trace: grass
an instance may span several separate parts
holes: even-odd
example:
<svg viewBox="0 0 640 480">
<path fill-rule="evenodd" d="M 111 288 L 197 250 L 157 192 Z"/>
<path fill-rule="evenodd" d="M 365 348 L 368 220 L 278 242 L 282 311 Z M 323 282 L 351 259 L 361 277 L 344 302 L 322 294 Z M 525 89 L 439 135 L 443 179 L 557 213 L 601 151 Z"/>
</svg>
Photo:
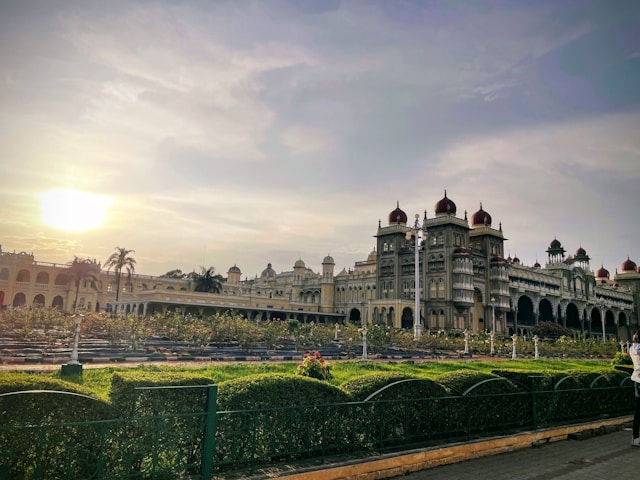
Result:
<svg viewBox="0 0 640 480">
<path fill-rule="evenodd" d="M 333 378 L 329 383 L 338 386 L 349 380 L 377 372 L 397 372 L 424 378 L 434 379 L 445 373 L 467 369 L 489 373 L 496 369 L 503 369 L 541 373 L 555 373 L 572 370 L 582 370 L 597 371 L 613 368 L 608 361 L 578 360 L 554 360 L 550 359 L 532 360 L 523 359 L 514 361 L 434 361 L 415 363 L 411 361 L 403 362 L 364 362 L 360 360 L 330 361 Z M 189 372 L 196 373 L 211 379 L 214 383 L 259 373 L 287 373 L 292 374 L 296 373 L 297 362 L 266 362 L 258 363 L 249 362 L 245 363 L 222 364 L 218 363 L 204 366 L 141 365 L 136 367 L 110 367 L 85 369 L 82 376 L 64 378 L 82 385 L 93 391 L 97 398 L 108 400 L 112 376 L 115 372 L 133 369 L 150 372 Z M 60 376 L 59 370 L 41 375 Z"/>
</svg>

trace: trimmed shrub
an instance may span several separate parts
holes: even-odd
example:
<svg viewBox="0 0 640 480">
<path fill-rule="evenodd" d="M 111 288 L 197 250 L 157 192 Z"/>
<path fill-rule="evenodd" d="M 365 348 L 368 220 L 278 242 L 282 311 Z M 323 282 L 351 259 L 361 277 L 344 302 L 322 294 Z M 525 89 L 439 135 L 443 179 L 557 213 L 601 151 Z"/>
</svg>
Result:
<svg viewBox="0 0 640 480">
<path fill-rule="evenodd" d="M 451 436 L 464 436 L 495 431 L 504 431 L 507 427 L 519 428 L 529 418 L 527 414 L 526 403 L 520 389 L 506 378 L 491 374 L 468 370 L 460 370 L 441 375 L 435 379 L 456 394 L 461 396 L 458 400 L 448 402 L 443 406 L 449 410 L 442 409 L 443 421 Z"/>
<path fill-rule="evenodd" d="M 444 374 L 435 379 L 457 395 L 462 395 L 474 386 L 478 385 L 467 393 L 470 395 L 488 395 L 508 393 L 516 393 L 521 390 L 506 378 L 497 375 L 469 370 L 462 370 Z M 492 380 L 485 383 L 479 383 L 487 380 Z"/>
<path fill-rule="evenodd" d="M 298 375 L 282 374 L 256 374 L 219 383 L 218 398 L 218 410 L 245 410 L 331 403 L 349 402 L 349 396 L 339 388 L 319 380 Z"/>
<path fill-rule="evenodd" d="M 67 381 L 45 376 L 20 373 L 4 373 L 0 378 L 0 466 L 0 477 L 16 479 L 31 478 L 34 461 L 38 462 L 41 478 L 89 478 L 95 466 L 96 453 L 103 447 L 101 435 L 93 427 L 73 422 L 87 422 L 114 417 L 109 403 L 90 397 L 91 393 L 87 389 Z M 71 443 L 77 454 L 70 459 L 67 448 Z M 18 425 L 28 425 L 32 428 L 11 428 Z"/>
<path fill-rule="evenodd" d="M 155 461 L 154 469 L 171 471 L 176 469 L 190 472 L 189 468 L 197 463 L 201 455 L 208 390 L 205 386 L 213 383 L 209 378 L 186 372 L 167 372 L 148 370 L 129 370 L 121 372 L 116 372 L 112 377 L 110 397 L 113 404 L 123 416 L 131 418 L 121 431 L 115 433 L 119 452 L 126 452 L 125 464 L 130 465 L 133 472 L 144 472 Z M 156 461 L 150 456 L 155 448 L 163 453 Z"/>
<path fill-rule="evenodd" d="M 540 390 L 541 377 L 546 376 L 538 372 L 532 372 L 516 370 L 492 370 L 491 373 L 507 379 L 517 387 L 521 391 L 529 392 L 532 388 L 532 381 L 536 381 L 536 388 Z"/>
<path fill-rule="evenodd" d="M 133 370 L 113 373 L 111 383 L 110 400 L 113 406 L 124 415 L 146 416 L 151 415 L 174 414 L 205 411 L 207 388 L 174 388 L 162 389 L 157 387 L 200 387 L 214 383 L 211 379 L 201 375 L 185 372 L 169 372 Z"/>
<path fill-rule="evenodd" d="M 368 375 L 346 382 L 341 386 L 351 397 L 355 401 L 361 401 L 366 399 L 373 394 L 390 385 L 405 380 L 412 380 L 407 382 L 403 382 L 388 388 L 384 390 L 370 400 L 375 401 L 401 399 L 412 399 L 438 397 L 446 396 L 449 393 L 443 385 L 432 380 L 391 372 L 385 372 Z"/>
<path fill-rule="evenodd" d="M 344 445 L 344 438 L 352 438 L 355 424 L 359 418 L 348 405 L 349 398 L 346 392 L 323 381 L 294 374 L 257 374 L 223 382 L 219 386 L 218 408 L 221 412 L 218 419 L 216 461 L 221 465 L 233 458 L 236 468 L 254 462 L 257 456 L 268 462 L 299 458 L 295 453 L 318 449 L 332 453 L 331 444 Z"/>
<path fill-rule="evenodd" d="M 42 425 L 47 424 L 86 421 L 108 418 L 112 418 L 114 413 L 108 403 L 93 397 L 91 390 L 71 382 L 44 375 L 38 375 L 23 373 L 3 373 L 0 377 L 0 394 L 40 390 L 71 393 L 76 395 L 70 395 L 41 392 L 30 394 L 4 395 L 0 396 L 0 424 Z"/>
</svg>

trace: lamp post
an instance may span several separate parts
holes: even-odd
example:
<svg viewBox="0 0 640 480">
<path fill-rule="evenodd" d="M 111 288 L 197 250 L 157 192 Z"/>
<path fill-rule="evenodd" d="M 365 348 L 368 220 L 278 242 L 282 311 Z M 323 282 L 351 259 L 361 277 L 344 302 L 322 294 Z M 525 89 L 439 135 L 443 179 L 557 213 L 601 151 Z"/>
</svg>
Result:
<svg viewBox="0 0 640 480">
<path fill-rule="evenodd" d="M 419 269 L 420 259 L 419 257 L 420 241 L 426 239 L 426 232 L 420 227 L 419 220 L 419 214 L 415 214 L 415 223 L 406 234 L 406 239 L 410 240 L 413 235 L 415 239 L 414 248 L 414 281 L 415 285 L 414 290 L 415 303 L 414 312 L 414 340 L 420 340 L 422 329 L 420 313 L 420 278 Z"/>
<path fill-rule="evenodd" d="M 470 333 L 466 328 L 463 333 L 464 333 L 464 354 L 467 355 L 469 354 L 469 339 Z"/>
<path fill-rule="evenodd" d="M 362 336 L 362 343 L 363 349 L 362 354 L 362 358 L 363 362 L 368 360 L 367 345 L 367 331 L 366 327 L 363 327 L 358 330 L 361 332 Z"/>
<path fill-rule="evenodd" d="M 599 299 L 600 309 L 602 328 L 602 340 L 604 344 L 606 341 L 605 320 L 604 310 L 605 302 L 604 298 L 601 296 Z"/>
<path fill-rule="evenodd" d="M 492 319 L 492 330 L 490 334 L 491 344 L 490 356 L 491 355 L 495 355 L 494 339 L 496 330 L 495 308 L 495 305 L 496 301 L 494 297 L 491 297 Z"/>
<path fill-rule="evenodd" d="M 61 375 L 66 376 L 64 375 L 82 374 L 82 365 L 79 361 L 78 352 L 79 337 L 80 333 L 82 319 L 85 317 L 81 314 L 75 314 L 70 318 L 74 318 L 76 323 L 75 330 L 73 347 L 69 361 L 61 366 Z"/>
</svg>

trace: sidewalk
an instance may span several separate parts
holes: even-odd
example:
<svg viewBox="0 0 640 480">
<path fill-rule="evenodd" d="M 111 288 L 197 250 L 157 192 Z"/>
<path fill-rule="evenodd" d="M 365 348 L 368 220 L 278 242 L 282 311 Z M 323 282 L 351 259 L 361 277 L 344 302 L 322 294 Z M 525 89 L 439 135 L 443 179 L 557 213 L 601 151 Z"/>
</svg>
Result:
<svg viewBox="0 0 640 480">
<path fill-rule="evenodd" d="M 372 480 L 398 478 L 404 480 L 573 480 L 623 480 L 638 479 L 640 470 L 640 448 L 631 447 L 631 433 L 629 429 L 633 418 L 629 416 L 613 419 L 520 433 L 512 435 L 402 452 L 394 454 L 386 454 L 305 469 L 293 466 L 288 471 L 244 477 L 253 480 L 264 480 L 277 477 L 289 480 Z"/>
<path fill-rule="evenodd" d="M 403 480 L 452 480 L 461 479 L 520 480 L 626 480 L 637 479 L 640 475 L 640 449 L 630 446 L 631 432 L 627 430 L 619 431 L 582 440 L 570 439 L 493 456 L 480 458 L 449 465 L 437 467 L 403 476 Z"/>
</svg>

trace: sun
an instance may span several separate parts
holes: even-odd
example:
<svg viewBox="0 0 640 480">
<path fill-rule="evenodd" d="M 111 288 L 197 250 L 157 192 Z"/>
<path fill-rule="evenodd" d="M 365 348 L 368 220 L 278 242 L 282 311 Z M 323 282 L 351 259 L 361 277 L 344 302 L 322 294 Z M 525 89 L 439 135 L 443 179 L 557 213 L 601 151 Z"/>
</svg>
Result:
<svg viewBox="0 0 640 480">
<path fill-rule="evenodd" d="M 104 220 L 110 201 L 109 197 L 71 189 L 58 189 L 45 192 L 39 194 L 42 220 L 46 225 L 62 230 L 77 231 L 85 231 L 99 227 Z"/>
</svg>

